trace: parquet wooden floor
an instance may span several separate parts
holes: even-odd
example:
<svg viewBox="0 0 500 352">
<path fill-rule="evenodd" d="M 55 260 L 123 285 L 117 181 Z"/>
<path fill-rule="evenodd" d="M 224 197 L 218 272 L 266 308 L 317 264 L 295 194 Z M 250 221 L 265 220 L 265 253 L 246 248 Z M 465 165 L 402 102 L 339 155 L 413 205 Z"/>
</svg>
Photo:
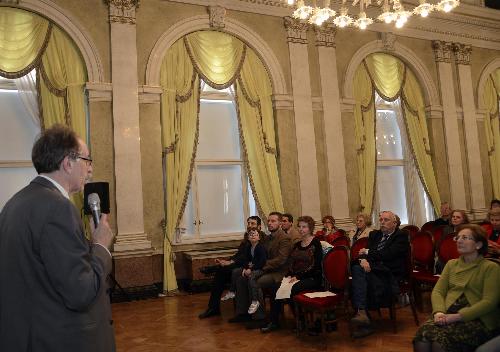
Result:
<svg viewBox="0 0 500 352">
<path fill-rule="evenodd" d="M 409 306 L 398 309 L 398 333 L 394 335 L 387 310 L 382 310 L 382 318 L 373 313 L 377 333 L 366 338 L 353 340 L 349 337 L 347 322 L 340 322 L 338 330 L 318 337 L 313 337 L 303 334 L 298 338 L 291 331 L 294 323 L 291 313 L 286 311 L 287 327 L 269 334 L 263 334 L 258 330 L 246 330 L 243 325 L 227 323 L 227 319 L 233 316 L 233 306 L 230 301 L 222 304 L 222 316 L 199 320 L 197 316 L 206 308 L 209 294 L 199 294 L 160 298 L 134 302 L 113 304 L 112 306 L 118 352 L 196 352 L 200 351 L 229 352 L 249 351 L 270 352 L 346 351 L 395 352 L 413 351 L 411 341 L 417 328 L 413 320 Z M 430 313 L 419 313 L 420 322 L 424 321 Z"/>
</svg>

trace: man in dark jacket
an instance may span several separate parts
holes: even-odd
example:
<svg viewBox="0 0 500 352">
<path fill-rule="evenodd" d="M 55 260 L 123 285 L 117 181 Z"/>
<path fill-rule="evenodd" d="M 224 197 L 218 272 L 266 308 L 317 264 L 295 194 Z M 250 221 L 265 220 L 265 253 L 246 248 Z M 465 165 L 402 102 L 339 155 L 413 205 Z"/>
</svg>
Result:
<svg viewBox="0 0 500 352">
<path fill-rule="evenodd" d="M 369 334 L 373 330 L 365 328 L 371 324 L 366 312 L 367 308 L 377 308 L 390 303 L 397 291 L 399 282 L 404 276 L 406 272 L 407 257 L 410 249 L 408 234 L 396 228 L 398 224 L 395 214 L 389 211 L 383 211 L 379 215 L 380 229 L 369 233 L 368 248 L 362 248 L 359 252 L 359 263 L 352 265 L 352 300 L 356 313 L 352 320 L 353 324 L 364 327 L 359 336 Z"/>
<path fill-rule="evenodd" d="M 227 260 L 223 259 L 217 259 L 216 261 L 217 265 L 205 269 L 201 271 L 207 273 L 214 272 L 215 274 L 207 310 L 199 315 L 200 320 L 208 317 L 220 315 L 220 303 L 223 291 L 227 283 L 231 281 L 231 274 L 234 269 L 242 266 L 246 262 L 247 256 L 247 247 L 249 246 L 248 235 L 250 231 L 255 229 L 259 231 L 261 230 L 261 219 L 257 216 L 250 216 L 247 220 L 247 231 L 244 235 L 244 237 L 238 248 L 237 253 Z"/>
</svg>

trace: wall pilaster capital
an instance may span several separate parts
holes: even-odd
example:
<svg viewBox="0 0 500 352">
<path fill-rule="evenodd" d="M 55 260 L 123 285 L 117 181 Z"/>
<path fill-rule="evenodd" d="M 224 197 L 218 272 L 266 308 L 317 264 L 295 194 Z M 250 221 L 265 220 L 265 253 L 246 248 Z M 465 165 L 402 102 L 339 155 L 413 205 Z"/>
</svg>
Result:
<svg viewBox="0 0 500 352">
<path fill-rule="evenodd" d="M 224 22 L 226 14 L 226 10 L 224 7 L 218 6 L 209 6 L 208 8 L 209 18 L 209 22 L 210 28 L 218 30 L 222 29 L 226 26 Z"/>
<path fill-rule="evenodd" d="M 307 44 L 307 31 L 309 27 L 308 23 L 289 17 L 284 17 L 284 25 L 287 31 L 287 41 L 294 43 Z"/>
<path fill-rule="evenodd" d="M 472 51 L 472 47 L 469 45 L 458 43 L 453 43 L 452 47 L 455 58 L 456 63 L 462 65 L 470 65 L 470 56 Z"/>
<path fill-rule="evenodd" d="M 110 23 L 136 24 L 136 11 L 139 6 L 140 0 L 103 0 L 109 7 L 109 19 Z"/>
<path fill-rule="evenodd" d="M 328 24 L 323 26 L 314 28 L 315 34 L 316 46 L 333 47 L 334 49 L 335 45 L 335 41 L 336 29 L 333 24 Z"/>
<path fill-rule="evenodd" d="M 443 41 L 435 40 L 433 41 L 432 42 L 432 46 L 434 53 L 436 62 L 443 62 L 450 63 L 451 61 L 452 43 L 447 42 Z"/>
<path fill-rule="evenodd" d="M 395 45 L 394 45 L 397 39 L 397 37 L 394 33 L 390 32 L 384 32 L 380 33 L 380 38 L 382 42 L 384 51 L 385 50 L 391 52 L 395 51 Z"/>
</svg>

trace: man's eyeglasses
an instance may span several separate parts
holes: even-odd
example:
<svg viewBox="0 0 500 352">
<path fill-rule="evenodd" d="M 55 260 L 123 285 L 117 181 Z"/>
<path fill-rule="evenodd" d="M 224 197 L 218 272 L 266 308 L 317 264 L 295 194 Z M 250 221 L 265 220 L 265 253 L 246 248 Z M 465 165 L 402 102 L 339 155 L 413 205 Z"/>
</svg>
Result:
<svg viewBox="0 0 500 352">
<path fill-rule="evenodd" d="M 93 161 L 92 158 L 90 156 L 86 157 L 82 155 L 75 153 L 71 153 L 70 156 L 74 159 L 81 159 L 85 161 L 87 165 L 91 166 Z"/>
<path fill-rule="evenodd" d="M 454 242 L 455 241 L 462 240 L 470 240 L 475 241 L 475 240 L 473 236 L 457 236 L 459 235 L 453 237 Z"/>
</svg>

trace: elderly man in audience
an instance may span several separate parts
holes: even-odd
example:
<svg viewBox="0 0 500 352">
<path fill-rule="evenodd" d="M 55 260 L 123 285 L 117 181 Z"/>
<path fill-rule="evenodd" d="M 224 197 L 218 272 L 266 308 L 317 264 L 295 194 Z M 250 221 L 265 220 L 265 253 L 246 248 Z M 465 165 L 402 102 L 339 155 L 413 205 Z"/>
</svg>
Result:
<svg viewBox="0 0 500 352">
<path fill-rule="evenodd" d="M 293 225 L 293 220 L 294 220 L 292 215 L 288 213 L 285 213 L 282 215 L 281 228 L 291 239 L 293 245 L 294 244 L 301 240 L 302 237 L 298 231 Z"/>
<path fill-rule="evenodd" d="M 241 242 L 235 255 L 228 259 L 216 259 L 216 265 L 202 268 L 199 270 L 203 273 L 208 274 L 215 273 L 209 301 L 207 309 L 199 315 L 200 320 L 210 317 L 220 315 L 220 304 L 221 298 L 225 285 L 230 282 L 233 269 L 240 267 L 244 262 L 246 258 L 246 252 L 251 243 L 248 240 L 248 233 L 253 230 L 261 231 L 261 219 L 257 216 L 250 216 L 247 220 L 247 231 L 244 235 L 242 242 Z M 261 232 L 261 240 L 263 238 L 264 234 Z"/>
<path fill-rule="evenodd" d="M 451 212 L 451 208 L 448 202 L 444 202 L 441 204 L 440 213 L 440 218 L 434 220 L 434 225 L 439 226 L 444 225 L 448 225 L 450 220 Z"/>
<path fill-rule="evenodd" d="M 267 261 L 263 268 L 264 273 L 257 281 L 257 286 L 261 289 L 271 289 L 274 291 L 280 284 L 288 268 L 287 263 L 292 246 L 290 237 L 281 229 L 282 214 L 278 212 L 271 212 L 268 217 L 267 222 L 267 226 L 270 233 L 264 244 L 267 251 Z M 258 328 L 263 326 L 265 316 L 265 312 L 263 308 L 263 296 L 261 290 L 259 300 L 260 304 L 257 310 L 251 316 L 248 312 L 250 304 L 250 296 L 248 282 L 245 277 L 239 277 L 236 282 L 236 298 L 235 316 L 228 321 L 232 323 L 241 322 L 250 322 L 252 319 L 257 322 L 249 325 L 249 328 Z"/>
<path fill-rule="evenodd" d="M 397 229 L 397 220 L 395 214 L 390 211 L 382 211 L 379 216 L 380 230 L 369 233 L 368 248 L 362 248 L 359 252 L 359 263 L 352 265 L 352 300 L 356 313 L 351 321 L 357 329 L 353 332 L 353 337 L 361 337 L 371 334 L 373 330 L 366 310 L 390 305 L 399 289 L 399 282 L 404 276 L 406 272 L 406 263 L 410 248 L 408 236 L 406 232 Z"/>
</svg>

